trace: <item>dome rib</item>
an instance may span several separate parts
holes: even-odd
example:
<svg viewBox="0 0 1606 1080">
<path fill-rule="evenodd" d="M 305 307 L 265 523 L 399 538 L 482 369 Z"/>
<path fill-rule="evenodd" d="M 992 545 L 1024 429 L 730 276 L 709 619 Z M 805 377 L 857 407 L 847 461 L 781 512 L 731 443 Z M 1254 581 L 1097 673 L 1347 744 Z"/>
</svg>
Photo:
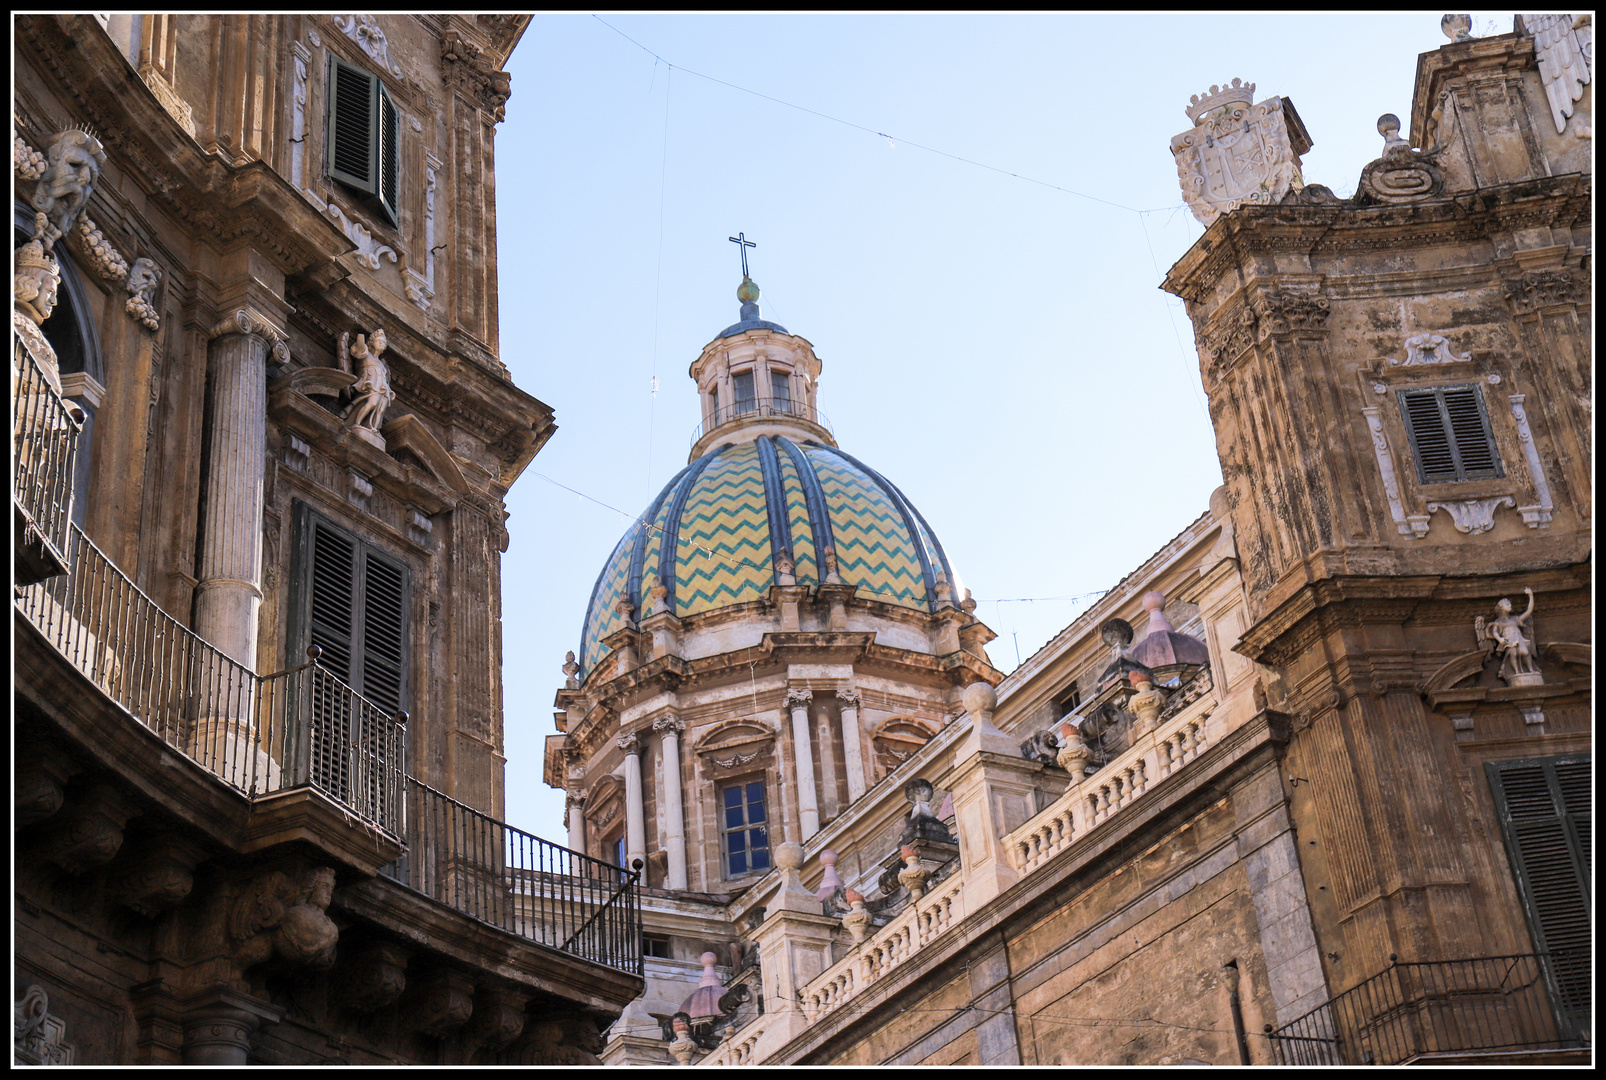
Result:
<svg viewBox="0 0 1606 1080">
<path fill-rule="evenodd" d="M 926 590 L 926 605 L 928 610 L 935 610 L 936 602 L 935 579 L 924 539 L 916 523 L 913 508 L 898 489 L 877 472 L 849 454 L 839 449 L 832 449 L 833 453 L 856 467 L 878 485 L 897 509 L 910 535 L 913 547 L 920 563 Z"/>
<path fill-rule="evenodd" d="M 731 444 L 726 443 L 711 451 L 689 465 L 682 475 L 682 481 L 675 494 L 666 519 L 661 544 L 659 560 L 660 569 L 659 578 L 666 590 L 665 599 L 665 610 L 671 612 L 677 611 L 676 589 L 680 559 L 678 549 L 681 517 L 691 490 L 695 485 L 699 476 L 721 453 L 730 448 Z M 667 565 L 675 568 L 675 572 L 665 574 L 662 568 Z"/>
<path fill-rule="evenodd" d="M 821 582 L 825 578 L 826 552 L 835 557 L 835 543 L 824 493 L 812 464 L 800 448 L 784 436 L 776 436 L 775 440 L 786 452 L 798 474 L 803 489 L 815 545 L 815 556 Z"/>
<path fill-rule="evenodd" d="M 641 607 L 642 577 L 647 548 L 647 534 L 665 500 L 691 469 L 689 465 L 682 468 L 660 492 L 642 518 L 638 519 L 642 527 L 632 551 L 629 573 L 626 588 L 626 595 L 639 611 Z M 658 564 L 662 567 L 662 556 Z"/>
<path fill-rule="evenodd" d="M 756 441 L 765 494 L 766 507 L 771 539 L 772 567 L 783 554 L 789 560 L 793 561 L 790 549 L 790 524 L 786 514 L 784 485 L 781 479 L 779 463 L 774 445 L 769 436 L 760 436 Z"/>
</svg>

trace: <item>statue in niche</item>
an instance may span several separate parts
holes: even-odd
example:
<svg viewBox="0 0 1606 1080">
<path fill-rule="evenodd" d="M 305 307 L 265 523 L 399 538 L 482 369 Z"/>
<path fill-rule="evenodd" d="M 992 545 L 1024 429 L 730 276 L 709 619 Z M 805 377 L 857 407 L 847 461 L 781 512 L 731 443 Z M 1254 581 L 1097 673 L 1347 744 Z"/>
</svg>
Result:
<svg viewBox="0 0 1606 1080">
<path fill-rule="evenodd" d="M 1512 615 L 1513 606 L 1509 598 L 1501 598 L 1497 603 L 1497 617 L 1489 623 L 1481 615 L 1475 618 L 1475 635 L 1478 643 L 1501 656 L 1500 677 L 1510 685 L 1533 685 L 1543 681 L 1536 661 L 1532 632 L 1532 615 L 1535 604 L 1532 588 L 1525 588 L 1528 598 L 1527 608 L 1521 616 Z"/>
<path fill-rule="evenodd" d="M 384 413 L 396 396 L 389 383 L 388 368 L 381 356 L 389 344 L 382 328 L 373 330 L 371 335 L 357 334 L 355 343 L 349 347 L 349 360 L 355 364 L 357 379 L 350 389 L 354 399 L 343 416 L 354 426 L 378 433 L 383 420 Z"/>
<path fill-rule="evenodd" d="M 39 234 L 47 251 L 74 227 L 88 202 L 94 186 L 105 166 L 105 153 L 98 139 L 84 131 L 74 128 L 60 132 L 48 148 L 44 172 L 37 182 L 31 201 L 33 208 L 45 216 L 49 225 Z"/>
</svg>

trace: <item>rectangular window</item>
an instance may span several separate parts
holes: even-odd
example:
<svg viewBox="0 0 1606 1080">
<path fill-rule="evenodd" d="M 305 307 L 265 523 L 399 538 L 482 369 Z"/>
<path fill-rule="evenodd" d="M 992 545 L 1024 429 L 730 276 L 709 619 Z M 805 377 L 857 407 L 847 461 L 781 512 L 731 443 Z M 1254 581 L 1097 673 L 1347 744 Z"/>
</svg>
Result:
<svg viewBox="0 0 1606 1080">
<path fill-rule="evenodd" d="M 727 877 L 733 877 L 769 869 L 770 863 L 764 782 L 757 781 L 726 787 L 720 792 L 724 818 L 723 830 L 725 838 Z"/>
<path fill-rule="evenodd" d="M 1591 911 L 1590 856 L 1592 824 L 1590 760 L 1585 754 L 1554 758 L 1486 763 L 1503 837 L 1537 951 L 1552 954 L 1548 966 L 1563 1011 L 1575 1024 L 1587 1023 L 1591 1004 Z"/>
<path fill-rule="evenodd" d="M 300 589 L 298 633 L 293 636 L 305 645 L 318 645 L 323 651 L 320 664 L 391 716 L 407 709 L 409 662 L 409 574 L 403 565 L 317 516 L 302 503 L 296 505 L 301 517 L 295 574 Z"/>
<path fill-rule="evenodd" d="M 1425 484 L 1499 478 L 1503 473 L 1491 432 L 1480 388 L 1475 385 L 1398 391 L 1399 404 L 1408 429 L 1420 481 Z"/>
<path fill-rule="evenodd" d="M 622 832 L 607 846 L 615 866 L 626 868 L 627 849 L 625 836 Z"/>
<path fill-rule="evenodd" d="M 326 157 L 328 176 L 354 190 L 369 196 L 393 227 L 399 222 L 399 111 L 378 77 L 330 55 Z"/>
<path fill-rule="evenodd" d="M 754 374 L 750 371 L 732 375 L 734 395 L 734 404 L 733 415 L 739 415 L 755 411 L 756 406 L 755 385 Z"/>
<path fill-rule="evenodd" d="M 793 412 L 790 390 L 790 375 L 784 371 L 771 369 L 771 375 L 773 400 L 778 413 L 789 414 Z"/>
<path fill-rule="evenodd" d="M 666 935 L 647 933 L 642 934 L 642 954 L 649 957 L 664 958 L 672 958 L 670 938 Z"/>
</svg>

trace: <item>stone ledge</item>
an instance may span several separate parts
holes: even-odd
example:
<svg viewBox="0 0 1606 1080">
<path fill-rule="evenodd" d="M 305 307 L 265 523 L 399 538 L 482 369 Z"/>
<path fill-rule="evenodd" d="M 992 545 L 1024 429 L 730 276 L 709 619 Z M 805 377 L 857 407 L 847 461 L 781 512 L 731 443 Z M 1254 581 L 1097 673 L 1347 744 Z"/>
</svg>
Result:
<svg viewBox="0 0 1606 1080">
<path fill-rule="evenodd" d="M 401 856 L 404 847 L 400 841 L 376 826 L 364 822 L 323 793 L 308 786 L 259 797 L 251 805 L 248 831 L 241 849 L 242 853 L 252 853 L 295 842 L 305 843 L 369 877 Z"/>
</svg>

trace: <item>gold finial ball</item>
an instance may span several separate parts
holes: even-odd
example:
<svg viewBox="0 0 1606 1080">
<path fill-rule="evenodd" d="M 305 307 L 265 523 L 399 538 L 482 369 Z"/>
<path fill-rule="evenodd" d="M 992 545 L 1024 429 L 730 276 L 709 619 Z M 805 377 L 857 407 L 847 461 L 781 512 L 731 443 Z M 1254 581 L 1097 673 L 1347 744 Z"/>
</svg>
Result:
<svg viewBox="0 0 1606 1080">
<path fill-rule="evenodd" d="M 743 303 L 750 303 L 755 302 L 759 299 L 760 293 L 759 287 L 752 281 L 750 277 L 744 276 L 743 280 L 738 289 L 737 294 L 738 300 Z"/>
</svg>

